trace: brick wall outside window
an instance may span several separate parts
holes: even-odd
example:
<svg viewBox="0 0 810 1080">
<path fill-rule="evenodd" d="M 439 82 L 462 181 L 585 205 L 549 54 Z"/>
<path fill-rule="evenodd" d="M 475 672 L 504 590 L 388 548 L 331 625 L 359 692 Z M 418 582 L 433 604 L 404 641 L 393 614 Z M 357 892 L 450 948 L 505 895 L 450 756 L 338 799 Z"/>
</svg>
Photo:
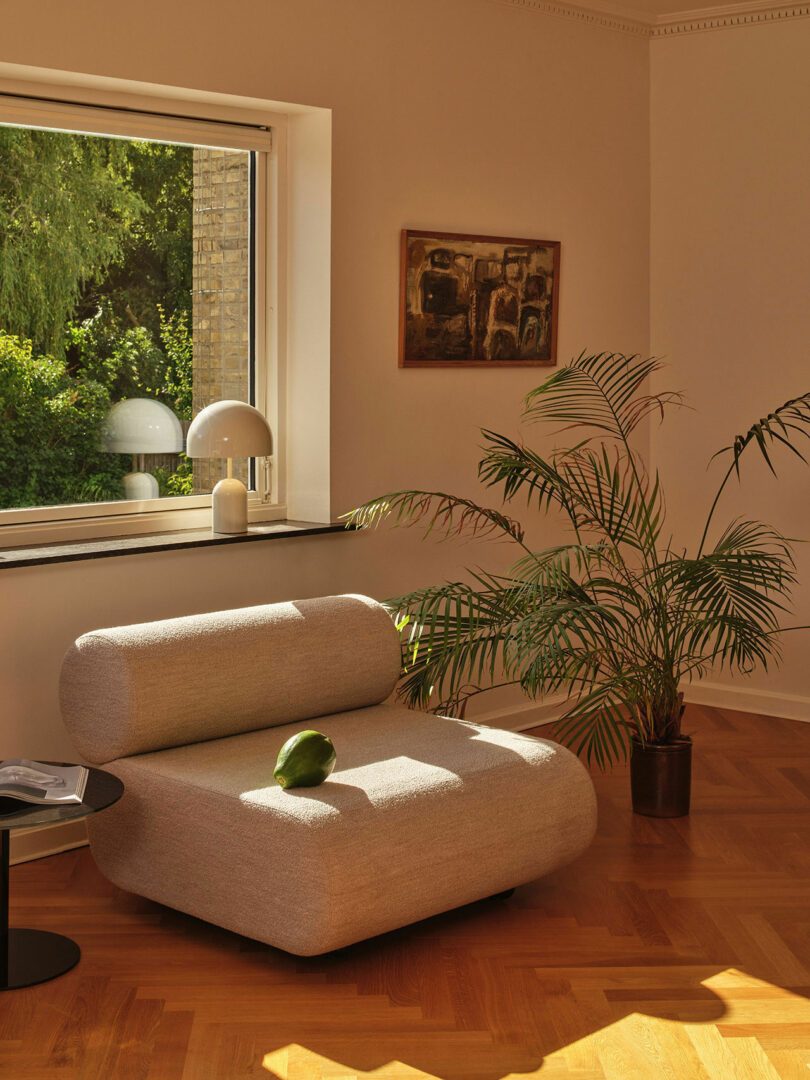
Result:
<svg viewBox="0 0 810 1080">
<path fill-rule="evenodd" d="M 249 154 L 245 152 L 197 147 L 193 151 L 193 329 L 194 354 L 193 367 L 193 414 L 214 401 L 225 399 L 249 400 L 250 239 Z M 193 462 L 195 493 L 208 492 L 225 473 L 225 461 L 198 459 Z M 234 461 L 234 475 L 247 484 L 248 478 L 247 461 Z"/>
</svg>

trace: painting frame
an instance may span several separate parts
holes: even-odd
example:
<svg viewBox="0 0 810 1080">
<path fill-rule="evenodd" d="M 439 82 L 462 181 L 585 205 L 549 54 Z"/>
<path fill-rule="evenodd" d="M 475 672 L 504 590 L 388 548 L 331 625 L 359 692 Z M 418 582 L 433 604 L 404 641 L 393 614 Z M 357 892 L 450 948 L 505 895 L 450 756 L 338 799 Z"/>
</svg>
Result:
<svg viewBox="0 0 810 1080">
<path fill-rule="evenodd" d="M 561 241 L 553 241 L 405 228 L 401 230 L 399 357 L 399 368 L 506 367 L 552 367 L 557 365 L 557 348 Z M 541 271 L 531 276 L 536 294 L 542 281 L 543 296 L 524 301 L 517 285 L 507 279 L 507 267 L 527 280 L 527 270 L 532 260 L 542 263 Z M 493 321 L 492 311 L 499 302 L 498 291 L 506 294 L 507 321 Z M 523 324 L 521 317 L 538 305 L 542 307 L 530 323 Z M 433 274 L 434 285 L 427 290 L 422 285 L 428 274 Z M 526 340 L 534 347 L 532 353 L 520 352 Z M 431 336 L 445 340 L 428 341 L 428 331 L 435 331 Z M 429 271 L 423 268 L 429 257 L 433 260 Z M 486 320 L 482 309 L 489 304 Z M 495 273 L 500 262 L 500 277 Z"/>
</svg>

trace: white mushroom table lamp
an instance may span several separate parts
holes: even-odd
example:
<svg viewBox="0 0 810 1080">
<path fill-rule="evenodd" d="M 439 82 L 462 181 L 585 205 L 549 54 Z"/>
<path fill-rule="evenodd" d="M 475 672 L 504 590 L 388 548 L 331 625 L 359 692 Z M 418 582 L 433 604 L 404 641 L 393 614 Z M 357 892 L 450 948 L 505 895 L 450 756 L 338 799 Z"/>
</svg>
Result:
<svg viewBox="0 0 810 1080">
<path fill-rule="evenodd" d="M 187 455 L 192 458 L 225 458 L 227 462 L 227 477 L 217 483 L 212 492 L 213 532 L 231 534 L 247 532 L 247 491 L 243 483 L 232 476 L 232 458 L 250 458 L 271 455 L 273 450 L 272 433 L 263 415 L 251 405 L 237 400 L 223 400 L 207 406 L 193 420 L 187 434 Z"/>
<path fill-rule="evenodd" d="M 183 450 L 183 437 L 182 426 L 173 411 L 158 400 L 150 398 L 131 398 L 115 403 L 107 415 L 102 430 L 102 444 L 105 451 L 112 453 L 131 454 L 133 458 L 132 471 L 123 477 L 124 498 L 134 500 L 155 499 L 159 497 L 158 482 L 152 474 L 144 471 L 143 454 L 174 454 Z"/>
</svg>

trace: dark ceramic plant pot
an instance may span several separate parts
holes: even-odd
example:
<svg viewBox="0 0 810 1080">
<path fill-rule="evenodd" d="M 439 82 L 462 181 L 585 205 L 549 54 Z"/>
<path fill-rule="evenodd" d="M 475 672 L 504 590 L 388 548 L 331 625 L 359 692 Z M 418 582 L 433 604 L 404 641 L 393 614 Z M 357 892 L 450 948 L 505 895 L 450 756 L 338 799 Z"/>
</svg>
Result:
<svg viewBox="0 0 810 1080">
<path fill-rule="evenodd" d="M 680 736 L 676 741 L 666 744 L 643 744 L 640 740 L 632 739 L 631 770 L 631 786 L 633 811 L 638 814 L 655 817 L 678 817 L 687 815 L 690 809 L 692 740 L 687 736 Z"/>
</svg>

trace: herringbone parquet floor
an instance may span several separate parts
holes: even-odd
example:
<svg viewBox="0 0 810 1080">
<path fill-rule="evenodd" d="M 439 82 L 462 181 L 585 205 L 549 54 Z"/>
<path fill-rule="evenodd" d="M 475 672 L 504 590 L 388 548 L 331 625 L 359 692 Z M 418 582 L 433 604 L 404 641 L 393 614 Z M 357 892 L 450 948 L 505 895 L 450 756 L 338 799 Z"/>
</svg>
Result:
<svg viewBox="0 0 810 1080">
<path fill-rule="evenodd" d="M 118 891 L 101 879 L 86 848 L 12 869 L 13 923 L 66 932 L 80 942 L 84 955 L 76 970 L 49 984 L 0 996 L 0 1075 L 6 1080 L 331 1080 L 335 1078 L 478 1080 L 540 1076 L 553 1080 L 809 1080 L 810 1060 L 810 725 L 691 706 L 684 725 L 696 738 L 693 814 L 687 819 L 660 821 L 631 815 L 626 769 L 598 778 L 601 829 L 592 850 L 575 865 L 518 891 L 510 900 L 483 902 L 323 958 L 295 959 Z"/>
</svg>

